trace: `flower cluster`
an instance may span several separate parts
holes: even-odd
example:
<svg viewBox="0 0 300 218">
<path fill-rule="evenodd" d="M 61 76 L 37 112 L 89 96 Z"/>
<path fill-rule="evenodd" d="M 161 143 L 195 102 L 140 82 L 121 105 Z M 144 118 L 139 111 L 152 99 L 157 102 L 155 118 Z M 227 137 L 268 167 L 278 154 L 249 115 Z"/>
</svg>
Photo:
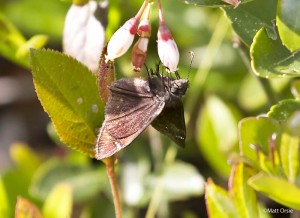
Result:
<svg viewBox="0 0 300 218">
<path fill-rule="evenodd" d="M 107 46 L 107 50 L 106 61 L 113 61 L 117 58 L 123 55 L 129 48 L 133 42 L 135 34 L 139 34 L 139 38 L 133 47 L 132 54 L 132 62 L 134 71 L 139 71 L 144 64 L 146 59 L 149 40 L 151 33 L 151 28 L 149 19 L 150 15 L 151 3 L 149 3 L 149 0 L 145 0 L 143 4 L 138 12 L 136 16 L 130 19 L 114 33 L 109 42 Z M 164 66 L 171 72 L 176 72 L 179 60 L 179 54 L 177 46 L 175 42 L 169 29 L 165 23 L 160 2 L 160 0 L 158 0 L 159 16 L 159 27 L 157 35 L 157 44 L 158 54 L 161 61 Z M 140 18 L 143 14 L 143 19 Z"/>
</svg>

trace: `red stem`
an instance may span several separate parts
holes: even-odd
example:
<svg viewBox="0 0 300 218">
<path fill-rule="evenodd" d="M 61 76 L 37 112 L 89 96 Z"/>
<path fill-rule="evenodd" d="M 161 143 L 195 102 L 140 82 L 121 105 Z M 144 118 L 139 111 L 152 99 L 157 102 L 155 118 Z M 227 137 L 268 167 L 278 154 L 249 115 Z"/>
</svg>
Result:
<svg viewBox="0 0 300 218">
<path fill-rule="evenodd" d="M 118 218 L 122 218 L 122 208 L 119 193 L 118 185 L 116 179 L 114 167 L 115 158 L 113 157 L 111 157 L 107 159 L 106 166 L 108 176 L 112 192 L 113 199 L 115 210 L 115 217 Z"/>
</svg>

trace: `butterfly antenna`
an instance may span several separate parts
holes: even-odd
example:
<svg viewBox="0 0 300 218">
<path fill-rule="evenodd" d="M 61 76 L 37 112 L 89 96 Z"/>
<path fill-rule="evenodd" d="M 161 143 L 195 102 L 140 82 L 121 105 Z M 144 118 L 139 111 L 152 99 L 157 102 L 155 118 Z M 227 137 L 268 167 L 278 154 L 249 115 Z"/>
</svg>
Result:
<svg viewBox="0 0 300 218">
<path fill-rule="evenodd" d="M 194 52 L 192 51 L 188 52 L 190 53 L 191 59 L 188 72 L 188 78 L 189 80 L 190 73 L 192 66 L 192 65 L 194 58 Z"/>
<path fill-rule="evenodd" d="M 153 70 L 148 68 L 146 64 L 144 64 L 148 75 L 148 79 L 152 78 L 154 73 L 153 74 Z"/>
<path fill-rule="evenodd" d="M 176 79 L 180 79 L 180 76 L 177 70 L 173 73 L 175 73 Z"/>
<path fill-rule="evenodd" d="M 158 78 L 162 77 L 161 76 L 159 70 L 160 72 L 160 62 L 161 64 L 160 60 L 159 62 L 156 66 L 156 68 L 155 73 Z"/>
</svg>

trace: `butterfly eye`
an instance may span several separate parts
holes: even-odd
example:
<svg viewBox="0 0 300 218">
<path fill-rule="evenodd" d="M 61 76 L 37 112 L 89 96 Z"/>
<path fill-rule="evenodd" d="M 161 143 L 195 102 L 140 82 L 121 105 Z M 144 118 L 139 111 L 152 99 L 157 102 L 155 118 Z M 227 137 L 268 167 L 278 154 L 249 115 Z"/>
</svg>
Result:
<svg viewBox="0 0 300 218">
<path fill-rule="evenodd" d="M 179 95 L 180 94 L 180 90 L 179 87 L 175 86 L 174 86 L 172 87 L 171 88 L 171 93 L 175 95 Z"/>
</svg>

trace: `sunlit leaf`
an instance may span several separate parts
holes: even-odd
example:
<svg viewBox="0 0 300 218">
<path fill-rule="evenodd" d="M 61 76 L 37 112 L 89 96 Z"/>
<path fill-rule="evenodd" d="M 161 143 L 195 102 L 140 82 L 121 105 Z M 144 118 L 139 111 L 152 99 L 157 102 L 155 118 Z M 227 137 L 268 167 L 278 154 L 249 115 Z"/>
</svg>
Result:
<svg viewBox="0 0 300 218">
<path fill-rule="evenodd" d="M 40 158 L 38 156 L 28 145 L 20 143 L 16 143 L 11 145 L 10 153 L 13 160 L 22 174 L 29 179 L 31 179 L 31 177 L 37 168 L 40 166 L 41 162 Z"/>
<path fill-rule="evenodd" d="M 295 136 L 299 137 L 300 135 L 300 110 L 296 110 L 298 111 L 295 111 L 287 121 L 286 126 L 285 125 L 286 130 L 291 136 Z"/>
<path fill-rule="evenodd" d="M 32 203 L 26 199 L 20 196 L 17 199 L 17 201 L 15 211 L 15 218 L 43 218 L 43 217 L 40 211 L 37 207 L 37 206 Z"/>
<path fill-rule="evenodd" d="M 169 201 L 175 201 L 184 200 L 193 197 L 199 196 L 203 194 L 204 190 L 204 179 L 198 171 L 193 165 L 183 162 L 179 161 L 175 161 L 175 162 L 171 164 L 166 166 L 161 174 L 157 175 L 152 175 L 149 177 L 145 177 L 148 179 L 144 182 L 147 184 L 147 190 L 154 194 L 154 198 L 159 199 L 165 199 Z M 159 197 L 155 196 L 158 188 L 159 191 Z"/>
<path fill-rule="evenodd" d="M 227 156 L 234 148 L 237 144 L 237 123 L 236 119 L 231 111 L 227 105 L 218 98 L 214 96 L 210 96 L 207 100 L 205 105 L 201 112 L 201 114 L 197 123 L 197 138 L 199 143 L 199 147 L 204 156 L 213 168 L 224 175 L 229 175 L 230 167 L 227 162 Z"/>
<path fill-rule="evenodd" d="M 149 180 L 147 176 L 151 171 L 151 156 L 149 156 L 149 150 L 145 149 L 145 147 L 140 146 L 136 145 L 128 146 L 128 149 L 124 150 L 124 156 L 126 156 L 126 162 L 122 163 L 121 172 L 120 174 L 122 194 L 124 203 L 131 206 L 147 206 L 148 202 L 149 202 L 150 196 L 147 192 L 147 184 Z"/>
<path fill-rule="evenodd" d="M 192 196 L 198 196 L 204 193 L 204 180 L 202 176 L 193 165 L 186 163 L 177 161 L 172 164 L 167 166 L 164 170 L 162 177 L 163 177 L 164 187 L 164 197 L 166 197 L 170 200 L 182 200 L 188 198 Z"/>
<path fill-rule="evenodd" d="M 244 108 L 248 110 L 253 110 L 258 108 L 267 103 L 267 96 L 260 84 L 257 78 L 250 74 L 245 77 L 241 83 L 240 90 L 237 94 L 238 94 L 238 100 L 239 102 L 243 107 Z"/>
<path fill-rule="evenodd" d="M 295 111 L 300 110 L 300 101 L 292 99 L 288 99 L 286 100 L 280 101 L 278 104 L 273 106 L 268 113 L 268 116 L 277 120 L 278 121 L 282 122 L 286 122 L 291 116 Z"/>
<path fill-rule="evenodd" d="M 40 166 L 34 175 L 30 189 L 30 193 L 34 196 L 42 200 L 45 200 L 52 189 L 59 183 L 68 183 L 72 187 L 74 195 L 74 202 L 82 202 L 92 198 L 98 194 L 104 188 L 107 183 L 107 178 L 106 173 L 104 168 L 97 168 L 79 165 L 80 164 L 73 164 L 53 159 Z"/>
<path fill-rule="evenodd" d="M 300 1 L 296 0 L 278 0 L 278 7 L 276 21 L 278 27 L 278 31 L 281 39 L 284 45 L 291 51 L 295 51 L 299 49 L 300 47 L 300 19 L 298 15 L 299 15 L 300 5 Z"/>
<path fill-rule="evenodd" d="M 18 47 L 20 48 L 17 49 L 16 56 L 18 58 L 22 58 L 26 57 L 28 60 L 28 56 L 29 54 L 30 48 L 36 48 L 36 49 L 44 47 L 48 40 L 48 36 L 46 35 L 36 35 L 32 37 L 27 41 Z"/>
<path fill-rule="evenodd" d="M 215 7 L 228 6 L 232 7 L 234 6 L 230 6 L 230 1 L 226 0 L 182 0 L 185 2 L 183 3 L 191 4 L 199 6 Z M 240 3 L 237 5 L 240 5 L 248 2 L 253 0 L 239 0 Z"/>
<path fill-rule="evenodd" d="M 230 20 L 231 20 L 233 28 L 240 38 L 246 45 L 250 46 L 257 31 L 263 27 L 267 29 L 268 35 L 271 38 L 276 38 L 275 21 L 276 14 L 277 0 L 265 0 L 261 1 L 255 0 L 245 4 L 240 4 L 237 8 L 227 7 L 223 9 Z"/>
<path fill-rule="evenodd" d="M 233 201 L 235 205 L 236 208 L 241 216 L 241 217 L 248 218 L 258 217 L 258 207 L 257 203 L 256 194 L 254 190 L 247 184 L 248 178 L 253 175 L 253 170 L 247 167 L 242 163 L 238 163 L 233 166 L 232 173 L 230 178 L 229 189 L 229 195 Z"/>
<path fill-rule="evenodd" d="M 293 81 L 293 82 L 291 86 L 291 91 L 294 96 L 297 100 L 300 100 L 300 80 L 297 80 Z"/>
<path fill-rule="evenodd" d="M 238 92 L 238 100 L 240 105 L 245 109 L 249 111 L 252 111 L 264 106 L 268 103 L 268 98 L 265 91 L 262 86 L 259 80 L 256 76 L 252 74 L 248 74 L 242 81 L 240 86 L 240 90 Z M 277 78 L 275 79 L 269 79 L 270 84 L 272 88 L 276 94 L 282 92 L 282 91 L 285 87 L 289 85 L 291 79 L 287 78 Z"/>
<path fill-rule="evenodd" d="M 209 178 L 205 187 L 205 196 L 207 211 L 209 217 L 228 218 L 239 218 L 240 216 L 234 204 L 230 198 L 229 197 L 227 192 L 222 188 L 214 184 L 212 180 L 210 179 Z"/>
<path fill-rule="evenodd" d="M 72 186 L 72 185 L 66 182 L 67 183 L 61 183 L 56 185 L 51 191 L 47 197 L 43 207 L 43 212 L 44 218 L 64 218 L 71 217 L 73 200 L 72 191 L 73 191 Z"/>
<path fill-rule="evenodd" d="M 250 186 L 254 188 L 255 190 L 263 193 L 270 198 L 279 203 L 288 207 L 290 207 L 294 209 L 300 209 L 300 188 L 294 184 L 293 184 L 282 178 L 273 176 L 270 176 L 263 173 L 260 173 L 255 176 L 251 177 L 248 181 Z"/>
<path fill-rule="evenodd" d="M 299 144 L 300 141 L 298 136 L 292 136 L 286 133 L 283 133 L 281 139 L 280 150 L 280 154 L 282 166 L 289 181 L 294 182 L 295 182 L 299 172 L 299 161 L 300 161 L 299 157 L 299 153 L 300 149 Z"/>
<path fill-rule="evenodd" d="M 17 168 L 9 170 L 8 170 L 2 175 L 1 176 L 3 187 L 6 193 L 6 197 L 7 201 L 5 202 L 6 201 L 0 201 L 1 202 L 1 206 L 0 207 L 6 207 L 5 203 L 6 204 L 8 204 L 8 210 L 8 216 L 2 216 L 5 217 L 13 217 L 14 209 L 15 211 L 16 201 L 18 196 L 21 196 L 28 199 L 30 198 L 30 196 L 28 192 L 28 188 L 30 184 L 31 180 L 31 176 L 33 172 L 29 172 L 28 170 L 17 167 Z M 3 195 L 2 198 L 4 200 L 4 199 Z M 25 166 L 28 164 L 24 164 Z"/>
<path fill-rule="evenodd" d="M 65 144 L 94 158 L 94 146 L 97 133 L 103 118 L 103 105 L 100 99 L 98 91 L 96 77 L 84 66 L 72 58 L 61 53 L 49 50 L 31 50 L 31 62 L 35 88 L 38 96 L 45 110 L 49 115 L 59 136 Z"/>
<path fill-rule="evenodd" d="M 273 119 L 265 117 L 250 117 L 244 119 L 240 121 L 239 125 L 239 129 L 240 151 L 241 155 L 246 157 L 254 163 L 260 165 L 260 161 L 262 156 L 258 156 L 259 152 L 260 154 L 265 156 L 270 154 L 270 141 L 280 134 L 280 127 L 278 123 Z"/>
<path fill-rule="evenodd" d="M 262 77 L 269 78 L 273 78 L 287 76 L 295 77 L 300 75 L 300 52 L 290 52 L 281 42 L 279 36 L 275 39 L 271 39 L 264 28 L 262 28 L 256 34 L 252 44 L 250 50 L 252 68 L 255 74 Z"/>
<path fill-rule="evenodd" d="M 22 45 L 27 41 L 24 37 L 8 19 L 1 13 L 0 14 L 0 21 L 1 25 L 0 30 L 0 55 L 24 67 L 29 68 L 29 61 L 28 56 L 26 56 L 22 58 L 17 58 L 16 54 L 18 49 L 20 48 L 18 47 Z"/>
<path fill-rule="evenodd" d="M 1 201 L 0 208 L 0 217 L 9 217 L 10 207 L 9 209 L 9 204 L 7 196 L 7 191 L 6 193 L 5 187 L 3 183 L 3 179 L 0 175 L 0 203 Z"/>
<path fill-rule="evenodd" d="M 288 120 L 285 127 L 285 132 L 282 134 L 280 146 L 280 157 L 282 165 L 283 171 L 284 169 L 285 174 L 290 182 L 294 182 L 296 181 L 299 174 L 300 166 L 300 112 L 298 111 L 294 113 L 293 114 Z"/>
<path fill-rule="evenodd" d="M 82 6 L 88 3 L 90 1 L 88 0 L 72 0 L 72 2 L 75 6 L 76 5 Z"/>
<path fill-rule="evenodd" d="M 38 34 L 42 33 L 50 36 L 51 41 L 61 42 L 61 39 L 64 21 L 64 17 L 67 11 L 69 4 L 67 4 L 63 1 L 46 1 L 42 4 L 37 4 L 37 0 L 19 0 L 17 1 L 12 1 L 8 4 L 4 4 L 1 9 L 11 20 L 16 26 L 20 27 L 20 29 L 25 30 L 27 34 Z"/>
</svg>

